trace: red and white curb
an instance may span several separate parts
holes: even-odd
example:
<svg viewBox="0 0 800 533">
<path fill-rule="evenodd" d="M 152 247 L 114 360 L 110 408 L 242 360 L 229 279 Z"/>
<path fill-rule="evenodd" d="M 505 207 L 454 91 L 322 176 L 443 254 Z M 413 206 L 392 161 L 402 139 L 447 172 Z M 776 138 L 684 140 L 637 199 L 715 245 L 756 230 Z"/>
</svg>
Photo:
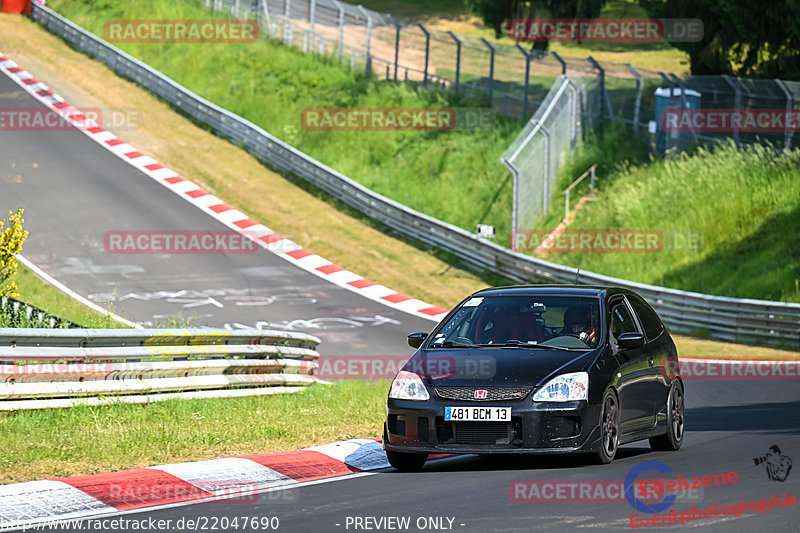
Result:
<svg viewBox="0 0 800 533">
<path fill-rule="evenodd" d="M 382 469 L 389 467 L 381 442 L 376 439 L 354 439 L 295 451 L 210 460 L 190 463 L 165 465 L 93 475 L 69 477 L 0 486 L 0 531 L 56 521 L 111 515 L 146 508 L 221 501 L 247 503 L 256 503 L 260 493 L 268 490 L 295 487 L 305 483 Z"/>
<path fill-rule="evenodd" d="M 447 310 L 397 292 L 387 287 L 366 279 L 304 248 L 256 221 L 199 187 L 194 183 L 145 155 L 100 126 L 12 61 L 0 53 L 0 69 L 31 95 L 109 151 L 227 226 L 252 240 L 261 246 L 303 269 L 346 289 L 353 291 L 375 301 L 422 318 L 438 321 L 444 317 Z"/>
</svg>

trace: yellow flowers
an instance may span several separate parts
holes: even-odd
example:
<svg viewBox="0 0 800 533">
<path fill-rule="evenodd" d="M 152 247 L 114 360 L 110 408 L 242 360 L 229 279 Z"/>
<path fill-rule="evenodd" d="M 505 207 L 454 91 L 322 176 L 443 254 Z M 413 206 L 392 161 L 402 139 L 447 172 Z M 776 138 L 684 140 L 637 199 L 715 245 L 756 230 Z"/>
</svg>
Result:
<svg viewBox="0 0 800 533">
<path fill-rule="evenodd" d="M 23 242 L 27 237 L 29 232 L 23 229 L 24 219 L 21 217 L 24 211 L 21 207 L 16 213 L 9 211 L 11 215 L 7 221 L 0 219 L 0 296 L 4 296 L 15 297 L 19 295 L 15 292 L 17 287 L 13 278 L 16 273 L 18 266 L 15 255 L 21 251 Z"/>
</svg>

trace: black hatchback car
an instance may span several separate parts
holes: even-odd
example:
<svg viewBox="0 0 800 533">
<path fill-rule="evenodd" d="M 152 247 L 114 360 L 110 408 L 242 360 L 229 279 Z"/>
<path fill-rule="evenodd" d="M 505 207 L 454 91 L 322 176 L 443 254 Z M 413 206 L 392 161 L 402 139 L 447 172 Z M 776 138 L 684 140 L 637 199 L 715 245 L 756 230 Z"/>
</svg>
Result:
<svg viewBox="0 0 800 533">
<path fill-rule="evenodd" d="M 408 344 L 419 349 L 396 376 L 389 391 L 383 442 L 390 464 L 400 470 L 419 470 L 430 454 L 467 454 L 588 453 L 599 463 L 611 463 L 619 445 L 648 438 L 653 450 L 679 450 L 684 436 L 684 394 L 674 342 L 654 310 L 636 293 L 622 288 L 542 285 L 485 289 L 472 294 L 455 307 L 431 333 L 409 334 Z"/>
</svg>

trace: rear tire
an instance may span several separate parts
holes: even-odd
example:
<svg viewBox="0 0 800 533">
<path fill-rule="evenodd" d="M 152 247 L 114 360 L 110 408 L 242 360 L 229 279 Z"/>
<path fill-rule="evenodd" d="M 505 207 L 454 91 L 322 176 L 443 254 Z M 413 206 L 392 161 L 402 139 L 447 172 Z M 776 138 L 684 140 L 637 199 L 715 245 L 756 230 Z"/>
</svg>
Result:
<svg viewBox="0 0 800 533">
<path fill-rule="evenodd" d="M 651 448 L 655 451 L 677 451 L 681 446 L 684 434 L 685 426 L 685 415 L 683 387 L 680 381 L 675 381 L 668 396 L 666 408 L 667 416 L 667 430 L 665 434 L 650 438 L 649 441 Z"/>
<path fill-rule="evenodd" d="M 428 454 L 422 453 L 413 453 L 397 452 L 386 450 L 387 458 L 391 466 L 400 471 L 405 472 L 416 472 L 422 469 L 427 459 Z"/>
<path fill-rule="evenodd" d="M 612 462 L 616 454 L 619 443 L 619 423 L 620 415 L 617 397 L 613 390 L 609 390 L 605 394 L 603 398 L 600 422 L 600 436 L 601 434 L 600 449 L 593 455 L 593 462 L 597 464 L 608 464 Z"/>
</svg>

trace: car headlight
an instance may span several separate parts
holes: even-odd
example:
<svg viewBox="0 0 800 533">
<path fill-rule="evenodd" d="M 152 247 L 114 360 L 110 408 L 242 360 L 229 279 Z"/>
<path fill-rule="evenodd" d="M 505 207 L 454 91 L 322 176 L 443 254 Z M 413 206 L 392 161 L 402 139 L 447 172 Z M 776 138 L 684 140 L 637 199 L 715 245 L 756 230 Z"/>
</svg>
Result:
<svg viewBox="0 0 800 533">
<path fill-rule="evenodd" d="M 424 401 L 429 399 L 429 394 L 420 376 L 412 372 L 404 371 L 400 371 L 396 376 L 392 382 L 389 397 L 395 399 Z"/>
<path fill-rule="evenodd" d="M 547 382 L 533 397 L 533 401 L 553 401 L 558 402 L 580 400 L 586 400 L 588 397 L 588 373 L 584 372 L 577 372 L 559 375 Z"/>
</svg>

